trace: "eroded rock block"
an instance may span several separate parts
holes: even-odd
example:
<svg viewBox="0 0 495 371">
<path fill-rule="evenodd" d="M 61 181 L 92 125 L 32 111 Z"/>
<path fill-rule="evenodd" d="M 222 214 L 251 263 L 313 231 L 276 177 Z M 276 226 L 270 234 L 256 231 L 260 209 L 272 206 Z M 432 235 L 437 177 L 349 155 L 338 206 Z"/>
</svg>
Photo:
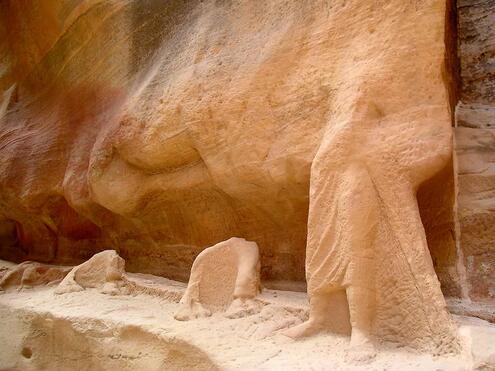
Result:
<svg viewBox="0 0 495 371">
<path fill-rule="evenodd" d="M 460 65 L 461 89 L 456 111 L 456 154 L 458 161 L 458 198 L 459 244 L 462 254 L 459 264 L 465 267 L 465 296 L 475 301 L 495 301 L 495 173 L 493 164 L 495 159 L 495 66 L 493 62 L 495 54 L 495 1 L 458 0 L 457 4 L 458 16 L 458 54 Z"/>
<path fill-rule="evenodd" d="M 180 302 L 180 308 L 174 318 L 178 320 L 187 320 L 211 315 L 212 311 L 221 311 L 226 309 L 225 316 L 229 318 L 241 317 L 258 312 L 262 305 L 254 300 L 255 296 L 260 292 L 260 282 L 259 273 L 260 267 L 258 245 L 254 242 L 247 241 L 241 238 L 232 238 L 219 243 L 202 251 L 194 261 L 188 286 L 186 291 Z"/>
<path fill-rule="evenodd" d="M 60 284 L 55 291 L 56 294 L 60 294 L 81 291 L 87 288 L 98 288 L 103 293 L 112 295 L 128 293 L 127 282 L 124 277 L 125 271 L 125 261 L 113 250 L 106 250 L 96 254 L 92 258 L 78 266 L 74 267 Z"/>
<path fill-rule="evenodd" d="M 457 127 L 456 132 L 456 151 L 458 163 L 458 213 L 460 228 L 460 246 L 462 250 L 464 259 L 462 263 L 466 266 L 467 289 L 470 298 L 476 300 L 495 299 L 495 191 L 495 173 L 493 165 L 495 161 L 495 129 Z"/>
<path fill-rule="evenodd" d="M 70 267 L 63 267 L 47 265 L 35 262 L 27 261 L 8 269 L 0 279 L 0 290 L 7 290 L 11 288 L 16 288 L 21 289 L 27 287 L 32 287 L 46 285 L 52 285 L 59 282 L 68 274 L 71 269 Z"/>
</svg>

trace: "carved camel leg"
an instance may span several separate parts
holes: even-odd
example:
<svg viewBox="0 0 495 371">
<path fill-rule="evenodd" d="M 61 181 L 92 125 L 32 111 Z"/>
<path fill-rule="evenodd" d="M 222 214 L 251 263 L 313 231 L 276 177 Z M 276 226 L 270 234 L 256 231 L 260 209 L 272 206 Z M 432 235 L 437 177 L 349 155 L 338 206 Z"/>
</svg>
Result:
<svg viewBox="0 0 495 371">
<path fill-rule="evenodd" d="M 179 310 L 177 312 L 174 316 L 175 319 L 181 321 L 186 321 L 197 318 L 208 317 L 212 315 L 211 311 L 205 308 L 200 301 L 200 288 L 203 271 L 203 266 L 206 260 L 204 254 L 200 254 L 194 261 L 191 271 L 191 275 L 189 281 L 188 286 L 180 302 Z"/>
<path fill-rule="evenodd" d="M 250 314 L 259 312 L 260 308 L 260 304 L 254 300 L 255 296 L 261 291 L 259 273 L 260 267 L 258 247 L 254 248 L 255 245 L 252 245 L 251 251 L 237 250 L 238 270 L 233 295 L 233 300 L 226 312 L 224 316 L 228 318 L 236 318 L 243 317 Z"/>
<path fill-rule="evenodd" d="M 450 128 L 436 118 L 444 114 L 442 106 L 433 106 L 414 108 L 385 116 L 372 104 L 367 104 L 362 97 L 374 96 L 368 92 L 358 99 L 349 117 L 342 117 L 328 129 L 313 163 L 311 178 L 306 269 L 310 307 L 310 318 L 308 322 L 284 332 L 290 337 L 297 338 L 327 329 L 335 309 L 334 293 L 346 290 L 351 326 L 351 348 L 360 348 L 366 358 L 372 350 L 371 336 L 377 333 L 398 342 L 434 347 L 443 351 L 455 350 L 457 346 L 454 327 L 445 308 L 445 303 L 429 252 L 416 198 L 417 187 L 432 176 L 446 164 L 450 151 L 449 138 Z M 383 318 L 394 318 L 388 322 Z"/>
<path fill-rule="evenodd" d="M 344 170 L 335 172 L 332 176 L 322 179 L 324 189 L 328 190 L 332 189 L 332 192 L 319 191 L 314 200 L 321 206 L 312 215 L 309 224 L 318 223 L 320 228 L 313 228 L 308 241 L 313 247 L 308 246 L 307 267 L 308 293 L 310 297 L 310 321 L 288 330 L 285 334 L 294 338 L 310 335 L 326 329 L 332 318 L 333 293 L 340 290 L 346 290 L 352 329 L 351 345 L 360 346 L 370 344 L 369 340 L 375 303 L 374 295 L 373 246 L 379 214 L 378 196 L 365 164 L 352 163 Z"/>
</svg>

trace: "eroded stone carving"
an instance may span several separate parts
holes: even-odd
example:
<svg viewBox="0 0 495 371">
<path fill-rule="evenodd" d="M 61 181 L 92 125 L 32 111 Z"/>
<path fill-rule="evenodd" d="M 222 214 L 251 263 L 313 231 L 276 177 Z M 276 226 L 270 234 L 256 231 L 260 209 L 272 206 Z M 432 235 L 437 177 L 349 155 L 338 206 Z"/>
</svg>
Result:
<svg viewBox="0 0 495 371">
<path fill-rule="evenodd" d="M 236 234 L 258 242 L 263 252 L 265 279 L 303 280 L 303 254 L 307 242 L 306 275 L 311 305 L 310 322 L 287 333 L 294 338 L 329 328 L 334 309 L 342 313 L 349 307 L 352 344 L 370 350 L 373 336 L 430 350 L 456 350 L 455 330 L 450 320 L 428 250 L 416 198 L 417 187 L 449 164 L 451 153 L 449 97 L 442 67 L 445 60 L 445 0 L 405 1 L 298 1 L 275 0 L 271 1 L 104 2 L 51 9 L 52 14 L 73 14 L 64 22 L 58 19 L 48 41 L 23 34 L 31 27 L 19 26 L 19 32 L 7 32 L 30 13 L 37 30 L 45 28 L 50 19 L 31 7 L 11 6 L 5 16 L 11 23 L 1 23 L 0 51 L 7 56 L 0 86 L 4 92 L 16 83 L 1 118 L 4 131 L 0 137 L 0 204 L 3 220 L 11 226 L 22 250 L 13 245 L 3 256 L 19 254 L 23 258 L 71 259 L 80 244 L 87 249 L 118 241 L 127 252 L 134 269 L 181 279 L 201 247 Z M 208 314 L 197 287 L 191 286 L 183 318 Z M 107 269 L 103 258 L 93 285 L 110 285 L 113 291 L 122 270 Z M 64 283 L 68 291 L 82 289 L 76 269 Z M 80 277 L 90 276 L 91 262 L 80 265 Z"/>
<path fill-rule="evenodd" d="M 225 316 L 229 318 L 236 318 L 259 312 L 262 305 L 254 300 L 255 296 L 260 292 L 260 272 L 259 253 L 257 243 L 234 237 L 203 250 L 194 261 L 187 289 L 180 303 L 180 307 L 175 316 L 176 320 L 188 320 L 200 317 L 210 316 L 212 311 L 225 310 Z"/>
<path fill-rule="evenodd" d="M 417 187 L 441 168 L 450 156 L 451 146 L 451 132 L 443 106 L 434 106 L 399 111 L 395 114 L 385 115 L 372 100 L 373 94 L 365 88 L 350 101 L 349 108 L 335 119 L 334 127 L 329 128 L 312 165 L 306 270 L 311 309 L 309 321 L 286 332 L 288 336 L 296 338 L 312 334 L 325 328 L 332 315 L 335 292 L 346 291 L 352 329 L 351 346 L 362 356 L 367 357 L 373 354 L 372 335 L 447 352 L 459 350 L 455 327 L 452 323 L 433 267 L 419 213 L 416 197 Z M 444 116 L 445 120 L 441 121 L 431 118 Z"/>
<path fill-rule="evenodd" d="M 87 288 L 98 288 L 102 293 L 112 295 L 128 293 L 127 281 L 124 276 L 125 272 L 125 261 L 113 250 L 106 250 L 96 254 L 89 260 L 73 268 L 60 284 L 55 291 L 56 294 L 61 294 L 81 291 Z"/>
<path fill-rule="evenodd" d="M 13 288 L 22 289 L 28 287 L 32 287 L 46 285 L 51 285 L 59 283 L 69 272 L 72 268 L 68 267 L 52 266 L 35 262 L 26 261 L 7 270 L 0 278 L 0 290 L 7 290 Z"/>
</svg>

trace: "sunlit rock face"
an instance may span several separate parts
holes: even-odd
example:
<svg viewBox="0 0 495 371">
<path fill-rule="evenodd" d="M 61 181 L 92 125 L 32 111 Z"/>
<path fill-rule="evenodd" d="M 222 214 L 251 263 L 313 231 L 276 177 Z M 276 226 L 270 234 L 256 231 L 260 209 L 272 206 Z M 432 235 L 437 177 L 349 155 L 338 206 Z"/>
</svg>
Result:
<svg viewBox="0 0 495 371">
<path fill-rule="evenodd" d="M 459 56 L 461 68 L 462 90 L 456 113 L 457 122 L 456 137 L 458 164 L 460 244 L 463 254 L 463 260 L 466 270 L 468 296 L 476 300 L 495 299 L 495 115 L 495 66 L 494 62 L 495 52 L 495 2 L 489 1 L 458 0 L 459 35 Z"/>
<path fill-rule="evenodd" d="M 117 248 L 130 271 L 144 271 L 186 280 L 194 257 L 204 248 L 235 235 L 259 243 L 262 280 L 303 281 L 312 163 L 328 128 L 339 128 L 339 118 L 358 100 L 369 102 L 375 117 L 402 117 L 400 112 L 424 112 L 434 106 L 430 119 L 444 128 L 450 127 L 447 71 L 445 67 L 445 2 L 440 0 L 414 1 L 152 1 L 75 0 L 56 3 L 49 1 L 13 0 L 0 3 L 0 86 L 1 92 L 0 175 L 1 257 L 77 263 L 106 248 Z M 448 295 L 459 295 L 453 227 L 453 178 L 448 156 L 450 131 L 432 133 L 427 119 L 415 136 L 438 139 L 439 170 L 428 172 L 419 191 L 420 209 L 434 263 L 443 288 Z"/>
</svg>

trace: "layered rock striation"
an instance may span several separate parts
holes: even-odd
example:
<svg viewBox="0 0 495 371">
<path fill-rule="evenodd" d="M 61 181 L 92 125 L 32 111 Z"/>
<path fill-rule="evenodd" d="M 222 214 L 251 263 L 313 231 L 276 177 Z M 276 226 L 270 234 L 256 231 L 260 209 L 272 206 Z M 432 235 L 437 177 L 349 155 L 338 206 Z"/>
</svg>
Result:
<svg viewBox="0 0 495 371">
<path fill-rule="evenodd" d="M 456 151 L 458 166 L 458 205 L 459 227 L 459 245 L 463 254 L 462 261 L 466 271 L 466 295 L 473 300 L 495 300 L 495 120 L 495 27 L 495 1 L 458 0 L 459 40 L 459 54 L 461 78 L 460 100 L 456 112 Z"/>
</svg>

